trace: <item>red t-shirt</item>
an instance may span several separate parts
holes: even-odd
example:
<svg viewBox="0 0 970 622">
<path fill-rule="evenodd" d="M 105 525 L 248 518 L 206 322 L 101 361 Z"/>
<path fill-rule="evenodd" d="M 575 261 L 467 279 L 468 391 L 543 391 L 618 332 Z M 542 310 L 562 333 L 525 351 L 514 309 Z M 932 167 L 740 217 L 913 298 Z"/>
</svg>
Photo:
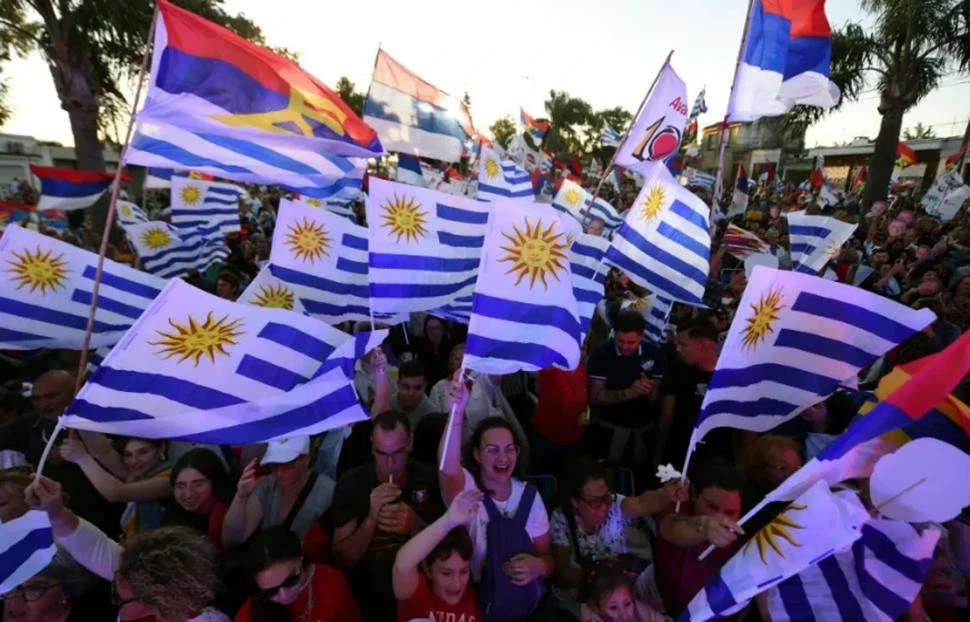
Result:
<svg viewBox="0 0 970 622">
<path fill-rule="evenodd" d="M 314 574 L 312 579 L 313 607 L 309 612 L 307 608 L 310 592 L 310 587 L 304 590 L 293 603 L 285 607 L 291 619 L 302 619 L 323 622 L 361 622 L 360 612 L 345 578 L 341 572 L 329 566 L 313 564 Z M 252 599 L 248 598 L 235 617 L 235 622 L 252 622 Z"/>
<path fill-rule="evenodd" d="M 467 587 L 460 602 L 455 605 L 449 605 L 432 592 L 429 579 L 423 572 L 419 572 L 419 580 L 417 589 L 411 597 L 405 600 L 399 600 L 397 604 L 397 622 L 408 622 L 415 619 L 421 620 L 431 619 L 437 622 L 482 622 L 483 620 L 471 583 Z"/>
<path fill-rule="evenodd" d="M 588 391 L 588 377 L 585 365 L 581 363 L 575 370 L 568 371 L 550 367 L 537 372 L 537 386 L 538 400 L 533 421 L 536 431 L 553 442 L 564 444 L 578 444 L 582 438 L 585 430 L 579 423 L 579 416 L 587 407 L 589 402 Z"/>
</svg>

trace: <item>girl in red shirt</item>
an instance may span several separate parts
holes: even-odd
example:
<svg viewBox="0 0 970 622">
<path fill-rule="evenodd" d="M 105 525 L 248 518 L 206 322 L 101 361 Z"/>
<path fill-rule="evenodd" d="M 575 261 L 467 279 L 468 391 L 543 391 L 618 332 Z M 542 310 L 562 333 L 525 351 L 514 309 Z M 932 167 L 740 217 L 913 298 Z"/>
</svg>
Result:
<svg viewBox="0 0 970 622">
<path fill-rule="evenodd" d="M 457 620 L 464 622 L 479 622 L 483 620 L 474 592 L 469 583 L 470 565 L 473 549 L 471 540 L 464 526 L 477 516 L 483 494 L 476 489 L 462 492 L 453 501 L 445 514 L 402 546 L 396 557 L 392 575 L 394 593 L 398 602 L 397 622 L 408 622 L 415 619 L 442 621 Z"/>
</svg>

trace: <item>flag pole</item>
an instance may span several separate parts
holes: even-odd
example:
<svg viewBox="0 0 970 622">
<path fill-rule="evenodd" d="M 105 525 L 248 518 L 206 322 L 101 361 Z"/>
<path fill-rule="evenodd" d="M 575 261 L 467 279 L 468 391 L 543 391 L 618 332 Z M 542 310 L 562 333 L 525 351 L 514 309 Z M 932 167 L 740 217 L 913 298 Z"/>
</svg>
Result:
<svg viewBox="0 0 970 622">
<path fill-rule="evenodd" d="M 456 404 L 452 403 L 446 425 L 445 434 L 441 451 L 441 455 L 439 459 L 439 471 L 444 471 L 448 448 L 451 440 L 453 423 L 456 413 Z M 463 358 L 458 374 L 458 378 L 463 384 L 465 381 L 465 366 Z M 459 450 L 459 462 L 460 460 L 460 448 Z M 468 388 L 468 393 L 472 392 Z"/>
<path fill-rule="evenodd" d="M 599 194 L 608 176 L 612 171 L 617 153 L 621 151 L 629 137 L 633 125 L 636 121 L 653 91 L 660 77 L 669 64 L 675 50 L 671 49 L 663 64 L 653 80 L 650 86 L 631 121 L 631 126 L 626 132 L 622 140 L 615 150 L 599 182 L 596 187 L 588 205 L 583 215 L 582 224 L 584 228 L 588 221 L 592 206 Z"/>
<path fill-rule="evenodd" d="M 749 27 L 754 6 L 754 0 L 749 0 L 749 5 L 744 26 L 743 33 L 737 56 L 734 78 L 729 93 L 728 110 L 725 114 L 720 133 L 719 144 L 719 152 L 715 175 L 715 180 L 713 188 L 711 208 L 711 220 L 712 226 L 714 221 L 713 215 L 718 208 L 718 199 L 723 190 L 723 168 L 725 152 L 730 139 L 729 126 L 729 113 L 733 96 L 735 91 L 739 69 L 743 59 L 744 50 L 746 49 L 749 37 Z"/>
<path fill-rule="evenodd" d="M 158 4 L 156 4 L 148 34 L 143 61 L 139 74 L 135 95 L 132 105 L 125 140 L 114 177 L 99 251 L 99 255 L 91 293 L 91 301 L 85 334 L 83 339 L 75 386 L 75 393 L 80 390 L 83 381 L 91 338 L 93 331 L 98 300 L 100 283 L 103 275 L 104 263 L 118 196 L 120 189 L 120 185 L 135 120 L 137 107 L 139 103 L 145 76 L 150 62 L 154 36 L 159 13 Z"/>
</svg>

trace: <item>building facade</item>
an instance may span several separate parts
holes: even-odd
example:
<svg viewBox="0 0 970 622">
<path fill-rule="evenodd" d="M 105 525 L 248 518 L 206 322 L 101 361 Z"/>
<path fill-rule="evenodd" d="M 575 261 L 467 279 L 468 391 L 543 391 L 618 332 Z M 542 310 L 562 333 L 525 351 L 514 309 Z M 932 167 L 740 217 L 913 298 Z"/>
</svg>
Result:
<svg viewBox="0 0 970 622">
<path fill-rule="evenodd" d="M 29 166 L 34 165 L 73 168 L 78 167 L 74 148 L 41 142 L 30 136 L 0 133 L 0 184 L 6 185 L 15 179 L 22 180 L 31 178 Z M 119 154 L 116 150 L 106 149 L 103 154 L 109 172 L 116 171 L 119 160 Z"/>
</svg>

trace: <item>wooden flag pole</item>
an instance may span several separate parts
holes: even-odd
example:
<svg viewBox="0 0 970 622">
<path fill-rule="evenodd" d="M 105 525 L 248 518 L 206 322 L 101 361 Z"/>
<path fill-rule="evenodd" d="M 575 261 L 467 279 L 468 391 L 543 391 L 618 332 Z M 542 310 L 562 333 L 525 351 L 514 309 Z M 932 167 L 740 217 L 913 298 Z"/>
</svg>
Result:
<svg viewBox="0 0 970 622">
<path fill-rule="evenodd" d="M 99 287 L 103 275 L 104 263 L 120 186 L 128 149 L 134 125 L 137 107 L 139 103 L 145 75 L 150 62 L 154 36 L 159 13 L 158 5 L 156 4 L 148 34 L 143 62 L 139 74 L 136 91 L 132 107 L 124 143 L 113 181 L 105 223 L 99 250 L 99 255 L 91 295 L 91 301 L 85 334 L 83 340 L 75 387 L 75 394 L 82 386 L 88 355 L 88 351 L 93 330 L 99 294 Z"/>
<path fill-rule="evenodd" d="M 631 122 L 631 126 L 626 132 L 622 140 L 615 150 L 608 165 L 604 170 L 602 177 L 596 187 L 583 216 L 582 223 L 584 229 L 589 219 L 592 206 L 599 194 L 605 181 L 614 167 L 615 158 L 625 145 L 632 129 L 650 96 L 653 92 L 658 81 L 663 72 L 670 63 L 674 50 L 672 49 L 669 53 L 641 102 Z"/>
</svg>

